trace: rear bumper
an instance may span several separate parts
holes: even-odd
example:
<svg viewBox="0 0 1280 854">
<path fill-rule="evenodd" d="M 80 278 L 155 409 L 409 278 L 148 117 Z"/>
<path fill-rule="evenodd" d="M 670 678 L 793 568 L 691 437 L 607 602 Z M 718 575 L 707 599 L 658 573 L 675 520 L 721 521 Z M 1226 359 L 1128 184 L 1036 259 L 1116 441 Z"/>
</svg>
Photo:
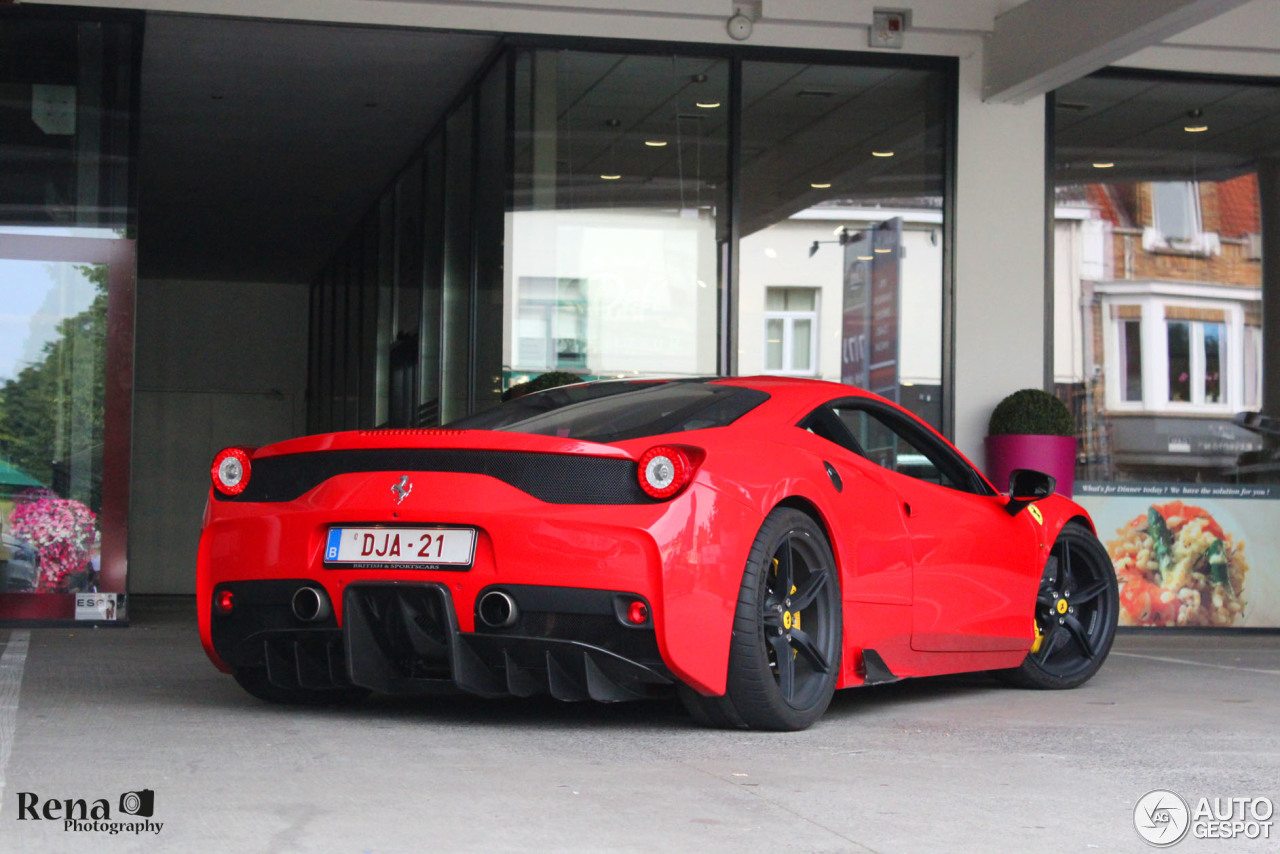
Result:
<svg viewBox="0 0 1280 854">
<path fill-rule="evenodd" d="M 219 586 L 234 593 L 236 604 L 231 615 L 211 614 L 213 647 L 232 670 L 261 667 L 272 685 L 283 689 L 336 690 L 357 686 L 394 694 L 430 694 L 459 690 L 487 697 L 548 695 L 564 701 L 593 700 L 610 703 L 667 694 L 674 680 L 660 659 L 652 626 L 630 627 L 618 620 L 614 599 L 632 594 L 564 588 L 507 588 L 521 607 L 521 619 L 508 630 L 461 632 L 449 588 L 437 582 L 349 584 L 344 590 L 341 627 L 332 615 L 310 626 L 294 617 L 288 603 L 296 589 L 316 583 L 300 579 L 240 582 Z"/>
<path fill-rule="evenodd" d="M 197 583 L 201 640 L 214 665 L 229 671 L 236 667 L 213 640 L 211 598 L 223 586 L 276 579 L 310 579 L 331 597 L 335 627 L 345 626 L 346 587 L 373 583 L 438 584 L 446 587 L 461 634 L 481 633 L 476 624 L 476 601 L 490 587 L 515 585 L 633 592 L 650 603 L 658 652 L 653 656 L 680 681 L 705 694 L 723 694 L 736 598 L 752 537 L 762 520 L 757 512 L 708 483 L 696 482 L 670 502 L 633 505 L 552 505 L 535 499 L 496 479 L 448 472 L 414 474 L 415 490 L 398 506 L 389 497 L 399 480 L 394 471 L 335 476 L 292 503 L 211 502 L 199 548 Z M 477 531 L 473 565 L 466 569 L 360 569 L 326 566 L 323 555 L 328 528 L 342 525 L 464 527 Z M 531 629 L 522 633 L 532 638 L 547 637 L 547 632 Z M 594 646 L 601 646 L 589 636 L 568 638 Z M 629 659 L 643 660 L 625 651 L 611 650 Z"/>
</svg>

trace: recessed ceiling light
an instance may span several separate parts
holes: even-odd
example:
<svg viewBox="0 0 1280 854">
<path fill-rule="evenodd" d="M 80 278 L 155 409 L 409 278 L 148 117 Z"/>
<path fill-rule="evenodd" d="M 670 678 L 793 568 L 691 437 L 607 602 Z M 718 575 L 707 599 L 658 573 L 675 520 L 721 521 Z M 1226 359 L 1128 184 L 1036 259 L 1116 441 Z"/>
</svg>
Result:
<svg viewBox="0 0 1280 854">
<path fill-rule="evenodd" d="M 704 109 L 712 109 L 717 108 L 721 106 L 720 102 L 696 102 L 696 107 Z"/>
<path fill-rule="evenodd" d="M 1185 126 L 1183 131 L 1190 133 L 1196 133 L 1208 131 L 1208 125 L 1193 125 L 1191 126 Z"/>
<path fill-rule="evenodd" d="M 892 151 L 872 151 L 871 153 L 873 157 L 879 157 L 883 158 L 892 157 L 896 154 Z"/>
<path fill-rule="evenodd" d="M 873 260 L 873 255 L 860 255 L 856 257 L 858 260 L 865 261 Z"/>
<path fill-rule="evenodd" d="M 601 174 L 600 178 L 604 180 L 616 180 L 620 179 L 621 175 L 619 174 Z"/>
<path fill-rule="evenodd" d="M 811 183 L 810 186 L 815 189 L 824 189 L 832 187 L 831 183 Z"/>
<path fill-rule="evenodd" d="M 891 252 L 891 248 L 875 248 L 874 251 L 875 253 L 884 254 Z"/>
<path fill-rule="evenodd" d="M 665 147 L 668 143 L 664 140 L 647 140 L 643 143 L 649 147 Z"/>
<path fill-rule="evenodd" d="M 1114 167 L 1114 162 L 1095 162 L 1091 165 L 1095 168 L 1101 169 Z"/>
</svg>

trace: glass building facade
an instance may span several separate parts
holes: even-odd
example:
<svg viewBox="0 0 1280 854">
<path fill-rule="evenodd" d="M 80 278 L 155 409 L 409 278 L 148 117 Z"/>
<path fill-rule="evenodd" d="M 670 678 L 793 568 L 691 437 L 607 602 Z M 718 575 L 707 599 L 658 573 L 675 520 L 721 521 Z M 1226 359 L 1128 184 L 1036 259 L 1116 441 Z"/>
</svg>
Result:
<svg viewBox="0 0 1280 854">
<path fill-rule="evenodd" d="M 140 21 L 138 16 L 65 15 L 8 10 L 0 31 L 0 308 L 0 620 L 121 619 L 124 615 L 129 484 L 134 266 L 132 180 Z"/>
<path fill-rule="evenodd" d="M 944 409 L 943 307 L 948 295 L 947 190 L 952 148 L 954 61 L 865 57 L 836 61 L 829 55 L 607 51 L 508 45 L 480 75 L 313 285 L 310 429 L 436 425 L 495 404 L 510 386 L 556 370 L 585 378 L 777 373 L 847 380 L 875 325 L 883 391 L 941 427 Z M 864 282 L 881 314 L 873 325 L 871 301 L 850 315 L 844 293 Z M 870 246 L 877 228 L 894 238 L 879 249 Z"/>
</svg>

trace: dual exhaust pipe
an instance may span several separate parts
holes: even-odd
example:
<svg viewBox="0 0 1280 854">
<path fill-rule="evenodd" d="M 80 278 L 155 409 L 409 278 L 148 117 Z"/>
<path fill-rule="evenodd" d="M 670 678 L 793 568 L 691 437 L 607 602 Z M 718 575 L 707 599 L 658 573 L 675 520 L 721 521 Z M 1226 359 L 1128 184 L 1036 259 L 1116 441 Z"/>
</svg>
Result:
<svg viewBox="0 0 1280 854">
<path fill-rule="evenodd" d="M 515 625 L 519 618 L 519 609 L 513 597 L 501 590 L 490 590 L 480 597 L 477 604 L 477 617 L 480 623 L 491 629 L 503 629 L 510 628 Z"/>
<path fill-rule="evenodd" d="M 291 601 L 292 614 L 301 622 L 319 622 L 328 619 L 332 614 L 332 606 L 328 595 L 321 589 L 315 587 L 305 586 L 296 590 Z"/>
<path fill-rule="evenodd" d="M 504 591 L 492 590 L 482 595 L 477 604 L 477 616 L 480 623 L 491 629 L 504 629 L 513 627 L 520 617 L 519 609 L 513 597 Z M 300 622 L 311 623 L 325 621 L 333 614 L 332 605 L 328 596 L 322 589 L 310 586 L 304 586 L 296 590 L 291 601 L 291 611 Z"/>
</svg>

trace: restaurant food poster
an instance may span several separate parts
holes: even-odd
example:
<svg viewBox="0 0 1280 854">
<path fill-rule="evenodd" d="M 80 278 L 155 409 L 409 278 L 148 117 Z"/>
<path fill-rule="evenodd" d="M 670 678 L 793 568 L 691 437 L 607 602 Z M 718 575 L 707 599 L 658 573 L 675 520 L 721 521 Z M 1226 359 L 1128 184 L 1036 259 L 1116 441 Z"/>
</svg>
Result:
<svg viewBox="0 0 1280 854">
<path fill-rule="evenodd" d="M 1228 485 L 1078 482 L 1075 498 L 1093 517 L 1098 535 L 1112 559 L 1120 586 L 1120 626 L 1249 628 L 1280 628 L 1280 488 L 1264 485 Z"/>
</svg>

